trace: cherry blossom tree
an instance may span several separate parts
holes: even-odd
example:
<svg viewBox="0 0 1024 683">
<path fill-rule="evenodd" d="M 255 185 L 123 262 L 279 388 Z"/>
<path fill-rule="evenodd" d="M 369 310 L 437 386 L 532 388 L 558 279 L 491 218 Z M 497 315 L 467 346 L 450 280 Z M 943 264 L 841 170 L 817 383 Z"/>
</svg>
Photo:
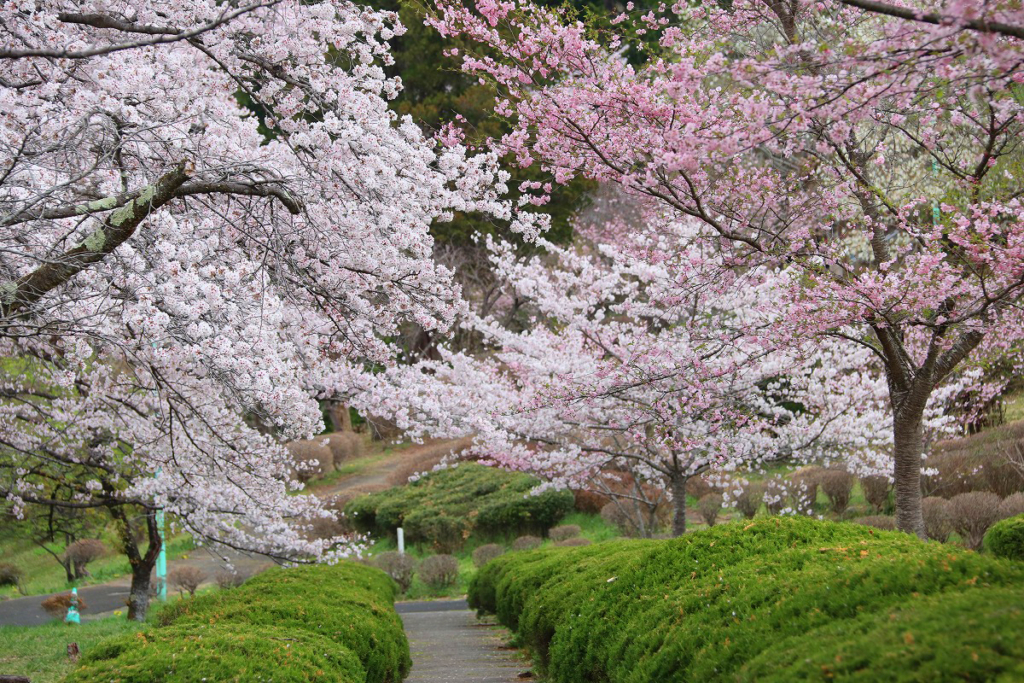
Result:
<svg viewBox="0 0 1024 683">
<path fill-rule="evenodd" d="M 5 4 L 0 25 L 0 157 L 0 490 L 16 513 L 33 504 L 109 511 L 118 526 L 133 572 L 129 618 L 145 618 L 151 570 L 163 540 L 156 519 L 160 509 L 203 544 L 260 552 L 282 561 L 314 561 L 353 550 L 347 540 L 306 538 L 307 522 L 331 514 L 312 496 L 288 495 L 299 488 L 281 440 L 314 435 L 323 428 L 317 402 L 367 363 L 389 363 L 394 355 L 388 340 L 405 320 L 432 331 L 448 327 L 463 307 L 449 271 L 433 263 L 429 225 L 467 210 L 513 220 L 495 153 L 470 154 L 454 134 L 427 140 L 413 123 L 389 112 L 387 102 L 401 85 L 383 74 L 389 39 L 402 30 L 391 13 L 364 10 L 346 1 L 260 0 L 248 3 L 172 2 L 42 2 Z M 75 492 L 56 501 L 45 494 L 57 480 Z M 523 221 L 513 225 L 529 233 L 537 227 Z"/>
<path fill-rule="evenodd" d="M 640 508 L 642 532 L 653 533 L 653 512 L 666 498 L 672 501 L 674 535 L 686 532 L 686 482 L 705 471 L 724 473 L 787 461 L 854 460 L 864 469 L 881 460 L 892 440 L 885 426 L 884 385 L 868 351 L 841 339 L 828 345 L 768 349 L 748 332 L 778 324 L 777 316 L 764 303 L 779 282 L 781 274 L 760 268 L 739 273 L 726 267 L 721 250 L 708 243 L 705 227 L 689 219 L 662 226 L 655 235 L 605 221 L 584 231 L 574 248 L 564 248 L 540 239 L 545 255 L 522 258 L 507 244 L 491 243 L 495 270 L 530 317 L 522 333 L 506 326 L 499 312 L 488 318 L 468 316 L 465 323 L 482 335 L 487 353 L 473 355 L 442 349 L 442 358 L 396 367 L 374 378 L 356 401 L 384 411 L 412 434 L 455 438 L 474 436 L 476 455 L 504 468 L 529 471 L 553 485 L 574 488 L 602 487 L 615 501 Z M 626 471 L 625 486 L 607 485 Z"/>
<path fill-rule="evenodd" d="M 1024 13 L 1016 3 L 963 0 L 892 5 L 871 0 L 738 0 L 728 3 L 680 3 L 636 16 L 627 12 L 616 18 L 622 32 L 594 34 L 562 13 L 519 2 L 477 2 L 474 9 L 457 1 L 439 0 L 433 22 L 442 33 L 472 39 L 487 47 L 483 55 L 461 54 L 463 68 L 496 85 L 498 114 L 513 116 L 517 127 L 499 143 L 525 165 L 538 164 L 558 183 L 580 175 L 620 185 L 628 192 L 657 202 L 668 212 L 696 219 L 709 228 L 733 268 L 784 267 L 793 277 L 774 297 L 783 320 L 771 330 L 777 344 L 842 337 L 874 353 L 885 372 L 892 415 L 897 526 L 923 536 L 920 482 L 925 410 L 934 391 L 971 361 L 979 366 L 1020 357 L 1022 293 L 1024 289 L 1024 209 L 1020 201 Z M 619 56 L 640 37 L 648 45 L 658 43 L 644 64 L 634 67 Z"/>
</svg>

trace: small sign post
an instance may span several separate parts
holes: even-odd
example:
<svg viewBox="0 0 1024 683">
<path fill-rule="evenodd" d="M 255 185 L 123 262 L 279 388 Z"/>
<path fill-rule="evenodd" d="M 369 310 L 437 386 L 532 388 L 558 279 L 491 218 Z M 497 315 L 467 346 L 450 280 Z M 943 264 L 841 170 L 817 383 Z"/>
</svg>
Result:
<svg viewBox="0 0 1024 683">
<path fill-rule="evenodd" d="M 403 555 L 405 551 L 404 534 L 404 529 L 401 527 L 397 527 L 397 536 L 398 552 Z"/>
</svg>

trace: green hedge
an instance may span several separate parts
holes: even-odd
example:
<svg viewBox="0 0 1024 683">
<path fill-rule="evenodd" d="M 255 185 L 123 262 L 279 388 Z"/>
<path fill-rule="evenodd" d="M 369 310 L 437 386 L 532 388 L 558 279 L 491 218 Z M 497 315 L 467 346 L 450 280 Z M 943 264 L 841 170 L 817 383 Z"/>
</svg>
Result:
<svg viewBox="0 0 1024 683">
<path fill-rule="evenodd" d="M 549 490 L 532 496 L 529 492 L 541 482 L 524 473 L 514 473 L 473 463 L 462 463 L 456 467 L 431 473 L 415 482 L 389 490 L 360 497 L 350 502 L 344 511 L 357 529 L 364 532 L 391 536 L 398 527 L 403 527 L 407 541 L 432 543 L 437 550 L 448 552 L 458 549 L 469 535 L 475 532 L 487 536 L 527 533 L 544 533 L 573 509 L 574 499 L 570 492 Z"/>
<path fill-rule="evenodd" d="M 984 539 L 984 547 L 997 556 L 1011 559 L 1024 561 L 1024 514 L 996 522 L 987 532 Z"/>
<path fill-rule="evenodd" d="M 382 571 L 347 561 L 334 566 L 315 566 L 268 570 L 245 583 L 242 587 L 179 601 L 158 614 L 161 626 L 107 641 L 88 655 L 68 679 L 68 683 L 152 682 L 233 681 L 331 681 L 367 683 L 399 683 L 410 670 L 411 660 L 402 624 L 393 607 L 395 584 Z"/>
<path fill-rule="evenodd" d="M 499 556 L 480 571 L 469 590 L 471 606 L 496 613 L 531 650 L 552 683 L 724 680 L 975 680 L 942 673 L 918 679 L 910 662 L 927 660 L 938 673 L 956 652 L 970 659 L 948 671 L 1004 672 L 1007 678 L 1021 665 L 1019 646 L 1003 645 L 1024 627 L 1024 567 L 896 533 L 856 525 L 787 518 L 771 518 L 718 526 L 670 541 L 611 542 L 583 548 L 557 548 Z M 973 631 L 968 638 L 957 625 L 970 603 L 992 607 L 988 618 L 971 619 Z M 851 663 L 845 661 L 857 650 L 857 638 L 874 654 Z M 881 637 L 907 624 L 897 637 Z"/>
</svg>

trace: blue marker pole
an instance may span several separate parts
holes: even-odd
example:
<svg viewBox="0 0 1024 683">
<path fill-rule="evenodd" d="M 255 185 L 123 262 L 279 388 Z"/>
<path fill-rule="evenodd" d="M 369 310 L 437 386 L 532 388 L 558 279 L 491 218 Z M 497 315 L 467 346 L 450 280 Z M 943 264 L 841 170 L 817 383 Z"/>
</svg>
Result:
<svg viewBox="0 0 1024 683">
<path fill-rule="evenodd" d="M 161 545 L 156 564 L 156 573 L 158 594 L 158 598 L 162 601 L 167 601 L 167 568 L 165 522 L 163 509 L 157 510 L 157 524 Z M 158 469 L 154 476 L 159 477 L 162 469 Z"/>
</svg>

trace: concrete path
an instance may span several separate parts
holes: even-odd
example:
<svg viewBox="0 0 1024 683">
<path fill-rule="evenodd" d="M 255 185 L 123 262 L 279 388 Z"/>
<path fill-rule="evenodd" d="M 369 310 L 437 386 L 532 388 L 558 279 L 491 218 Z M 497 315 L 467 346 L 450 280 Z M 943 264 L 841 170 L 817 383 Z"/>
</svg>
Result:
<svg viewBox="0 0 1024 683">
<path fill-rule="evenodd" d="M 411 650 L 413 665 L 411 673 L 404 683 L 510 683 L 521 680 L 520 675 L 529 670 L 529 665 L 504 645 L 508 637 L 507 632 L 496 626 L 478 621 L 474 613 L 465 608 L 465 601 L 433 601 L 429 603 L 408 603 L 396 605 L 404 623 Z"/>
<path fill-rule="evenodd" d="M 84 619 L 97 615 L 125 609 L 130 587 L 128 580 L 119 580 L 113 583 L 84 587 L 79 589 L 79 594 L 83 599 L 87 607 L 81 614 Z M 0 602 L 0 626 L 32 626 L 46 624 L 54 618 L 42 609 L 41 604 L 46 595 L 37 595 Z"/>
</svg>

